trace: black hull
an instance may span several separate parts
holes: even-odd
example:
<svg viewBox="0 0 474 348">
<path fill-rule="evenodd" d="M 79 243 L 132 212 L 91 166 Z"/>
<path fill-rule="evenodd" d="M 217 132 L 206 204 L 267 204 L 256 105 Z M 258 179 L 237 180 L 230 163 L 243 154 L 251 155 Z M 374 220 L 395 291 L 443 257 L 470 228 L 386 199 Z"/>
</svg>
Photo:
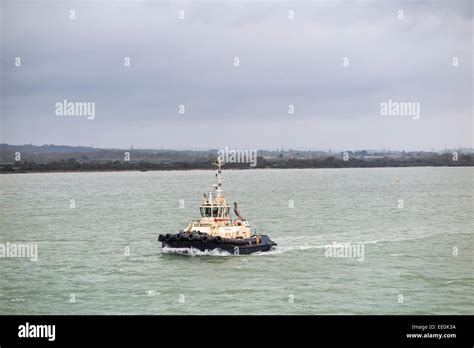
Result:
<svg viewBox="0 0 474 348">
<path fill-rule="evenodd" d="M 176 235 L 160 235 L 158 240 L 162 242 L 162 248 L 185 249 L 193 248 L 203 252 L 216 250 L 230 253 L 236 255 L 243 255 L 258 252 L 264 252 L 272 250 L 277 244 L 271 240 L 268 236 L 264 235 L 259 236 L 260 238 L 259 243 L 256 242 L 256 238 L 255 236 L 245 239 L 221 239 L 217 240 L 214 238 L 199 238 L 203 234 L 199 234 L 192 241 L 185 237 L 177 241 Z M 178 233 L 184 236 L 187 234 Z"/>
</svg>

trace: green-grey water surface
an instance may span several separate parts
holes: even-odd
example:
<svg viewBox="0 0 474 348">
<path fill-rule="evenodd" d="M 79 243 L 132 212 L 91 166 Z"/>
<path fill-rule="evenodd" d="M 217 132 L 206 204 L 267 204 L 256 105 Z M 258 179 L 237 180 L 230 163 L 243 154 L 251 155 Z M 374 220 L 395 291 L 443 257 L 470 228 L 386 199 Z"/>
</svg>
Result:
<svg viewBox="0 0 474 348">
<path fill-rule="evenodd" d="M 157 239 L 158 233 L 173 233 L 184 227 L 187 221 L 198 216 L 198 207 L 203 193 L 213 187 L 214 171 L 202 171 L 71 173 L 21 174 L 0 176 L 0 243 L 38 243 L 38 260 L 0 257 L 0 314 L 474 314 L 473 189 L 474 168 L 372 168 L 368 169 L 242 170 L 225 171 L 224 191 L 229 202 L 237 201 L 242 214 L 259 233 L 269 234 L 279 247 L 271 253 L 245 256 L 211 255 L 188 256 L 163 253 Z M 364 245 L 364 259 L 325 257 L 326 246 L 334 242 Z"/>
</svg>

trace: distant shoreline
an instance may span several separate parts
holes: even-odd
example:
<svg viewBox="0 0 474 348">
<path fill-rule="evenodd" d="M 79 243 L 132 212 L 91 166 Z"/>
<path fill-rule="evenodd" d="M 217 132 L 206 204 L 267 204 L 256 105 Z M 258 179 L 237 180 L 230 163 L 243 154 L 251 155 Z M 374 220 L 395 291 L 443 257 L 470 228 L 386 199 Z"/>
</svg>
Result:
<svg viewBox="0 0 474 348">
<path fill-rule="evenodd" d="M 60 170 L 38 171 L 27 171 L 23 170 L 5 171 L 0 171 L 0 174 L 10 175 L 21 174 L 43 174 L 66 173 L 103 173 L 126 172 L 171 172 L 175 171 L 179 172 L 194 171 L 212 171 L 216 168 L 171 168 L 169 169 L 149 169 L 145 170 L 133 169 L 121 169 L 99 170 Z M 225 170 L 273 170 L 305 169 L 309 170 L 316 169 L 371 169 L 394 168 L 457 168 L 474 167 L 474 165 L 426 165 L 386 166 L 344 167 L 258 167 L 254 168 L 250 167 L 244 168 L 222 168 Z"/>
<path fill-rule="evenodd" d="M 107 172 L 130 171 L 174 171 L 207 170 L 216 169 L 212 164 L 216 159 L 217 151 L 138 150 L 113 150 L 65 146 L 47 145 L 41 146 L 0 144 L 0 173 L 50 173 L 73 172 Z M 268 169 L 372 168 L 423 167 L 457 167 L 474 166 L 474 151 L 470 149 L 459 149 L 442 152 L 404 151 L 381 151 L 361 150 L 336 153 L 317 151 L 275 150 L 249 150 L 254 156 L 240 157 L 231 155 L 226 159 L 225 170 Z"/>
</svg>

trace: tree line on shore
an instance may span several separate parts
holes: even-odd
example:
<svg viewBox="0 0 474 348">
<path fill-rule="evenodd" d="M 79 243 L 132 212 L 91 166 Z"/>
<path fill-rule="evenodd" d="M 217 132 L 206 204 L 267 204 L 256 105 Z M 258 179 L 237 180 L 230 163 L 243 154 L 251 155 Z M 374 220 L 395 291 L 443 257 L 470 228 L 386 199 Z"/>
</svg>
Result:
<svg viewBox="0 0 474 348">
<path fill-rule="evenodd" d="M 419 157 L 408 157 L 394 158 L 389 156 L 369 159 L 352 157 L 347 158 L 331 156 L 314 158 L 300 158 L 281 159 L 258 157 L 256 166 L 252 167 L 247 163 L 226 163 L 226 169 L 279 168 L 359 168 L 382 167 L 406 167 L 429 166 L 474 166 L 474 156 L 465 153 L 455 157 L 448 153 Z M 191 162 L 158 162 L 117 160 L 113 161 L 83 161 L 73 158 L 47 162 L 21 161 L 0 164 L 0 173 L 57 172 L 116 171 L 179 170 L 212 169 L 212 158 Z"/>
</svg>

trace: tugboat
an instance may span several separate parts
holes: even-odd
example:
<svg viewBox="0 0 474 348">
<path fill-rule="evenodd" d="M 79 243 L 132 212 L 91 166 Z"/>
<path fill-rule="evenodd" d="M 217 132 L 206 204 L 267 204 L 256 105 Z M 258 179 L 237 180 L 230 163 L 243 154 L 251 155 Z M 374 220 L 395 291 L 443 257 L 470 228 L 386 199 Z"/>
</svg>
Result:
<svg viewBox="0 0 474 348">
<path fill-rule="evenodd" d="M 227 252 L 235 255 L 269 251 L 275 248 L 278 245 L 266 235 L 252 234 L 248 221 L 242 217 L 237 208 L 237 203 L 234 202 L 234 209 L 235 217 L 231 217 L 230 206 L 226 201 L 222 187 L 222 170 L 223 160 L 220 155 L 213 164 L 218 167 L 216 175 L 217 183 L 213 185 L 213 191 L 205 194 L 200 207 L 201 218 L 190 221 L 185 229 L 175 234 L 159 234 L 158 241 L 162 242 L 162 248 L 180 249 L 186 251 L 194 249 L 201 251 L 212 251 L 214 250 Z"/>
</svg>

